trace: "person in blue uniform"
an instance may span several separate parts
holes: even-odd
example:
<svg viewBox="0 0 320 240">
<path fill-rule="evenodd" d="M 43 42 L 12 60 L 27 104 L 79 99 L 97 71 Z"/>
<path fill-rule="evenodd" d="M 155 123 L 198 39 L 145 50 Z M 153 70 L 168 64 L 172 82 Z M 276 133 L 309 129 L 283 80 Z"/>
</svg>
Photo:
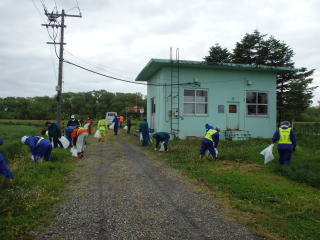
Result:
<svg viewBox="0 0 320 240">
<path fill-rule="evenodd" d="M 142 135 L 142 146 L 148 146 L 150 140 L 149 129 L 147 119 L 145 119 L 140 123 L 139 127 L 139 131 Z"/>
<path fill-rule="evenodd" d="M 164 142 L 164 150 L 167 151 L 168 151 L 168 143 L 170 139 L 170 137 L 169 133 L 165 132 L 158 132 L 154 133 L 152 137 L 155 138 L 156 142 L 155 151 L 159 150 L 159 146 L 161 142 Z"/>
<path fill-rule="evenodd" d="M 200 154 L 199 158 L 202 159 L 205 154 L 206 150 L 208 150 L 211 158 L 215 158 L 216 157 L 216 153 L 215 148 L 219 147 L 218 146 L 219 140 L 219 134 L 220 128 L 216 127 L 216 129 L 214 129 L 211 125 L 207 124 L 205 126 L 206 130 L 206 133 L 204 137 L 201 142 L 201 147 L 199 152 Z"/>
<path fill-rule="evenodd" d="M 119 120 L 117 116 L 114 116 L 114 118 L 112 122 L 113 124 L 114 122 L 114 129 L 113 127 L 114 133 L 114 135 L 117 135 L 118 134 Z"/>
<path fill-rule="evenodd" d="M 296 140 L 296 136 L 292 128 L 290 128 L 290 122 L 286 121 L 282 121 L 280 125 L 279 129 L 275 131 L 275 132 L 272 139 L 272 143 L 278 142 L 278 145 L 279 161 L 281 165 L 289 165 L 291 160 L 292 152 L 295 151 L 296 146 L 297 142 Z"/>
<path fill-rule="evenodd" d="M 67 126 L 65 129 L 65 136 L 69 141 L 69 147 L 73 146 L 72 145 L 72 137 L 71 135 L 72 131 L 78 126 Z"/>
<path fill-rule="evenodd" d="M 13 175 L 7 164 L 5 160 L 5 158 L 0 152 L 0 175 L 4 175 L 4 176 L 6 180 L 5 179 L 5 184 L 10 183 L 12 181 L 13 177 Z M 1 137 L 0 138 L 0 145 L 4 144 L 3 143 L 3 141 Z"/>
<path fill-rule="evenodd" d="M 50 161 L 51 159 L 51 155 L 52 145 L 50 141 L 39 136 L 23 136 L 21 139 L 21 143 L 24 144 L 25 144 L 30 148 L 32 155 L 32 159 L 36 162 L 37 162 L 43 157 L 46 161 Z"/>
</svg>

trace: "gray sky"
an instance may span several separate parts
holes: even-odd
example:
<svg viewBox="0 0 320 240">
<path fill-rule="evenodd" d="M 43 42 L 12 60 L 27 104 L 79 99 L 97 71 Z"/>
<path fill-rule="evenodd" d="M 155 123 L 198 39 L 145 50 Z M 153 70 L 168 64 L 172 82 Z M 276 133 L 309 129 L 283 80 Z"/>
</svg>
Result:
<svg viewBox="0 0 320 240">
<path fill-rule="evenodd" d="M 314 77 L 314 85 L 320 85 L 320 70 L 318 66 L 320 55 L 319 41 L 320 37 L 320 1 L 315 0 L 164 0 L 78 0 L 83 18 L 66 18 L 65 49 L 65 59 L 107 74 L 133 80 L 139 72 L 151 58 L 168 58 L 170 46 L 180 48 L 180 59 L 193 60 L 202 60 L 208 53 L 209 47 L 217 43 L 230 50 L 234 48 L 236 42 L 241 40 L 245 33 L 252 33 L 254 29 L 258 29 L 261 33 L 267 33 L 286 43 L 294 50 L 296 67 L 317 68 Z M 49 39 L 46 29 L 41 26 L 45 18 L 40 0 L 33 0 L 41 12 L 41 16 L 31 0 L 0 0 L 0 20 L 1 24 L 0 33 L 0 96 L 54 96 L 57 83 L 58 61 L 54 54 L 52 46 L 46 44 Z M 69 91 L 76 92 L 103 89 L 113 92 L 141 92 L 146 95 L 146 87 L 121 82 L 97 76 L 64 63 L 64 80 L 63 91 Z M 59 10 L 64 9 L 71 14 L 78 14 L 76 0 L 42 0 L 50 11 L 54 8 L 56 2 Z M 316 89 L 314 101 L 320 101 L 320 89 Z"/>
</svg>

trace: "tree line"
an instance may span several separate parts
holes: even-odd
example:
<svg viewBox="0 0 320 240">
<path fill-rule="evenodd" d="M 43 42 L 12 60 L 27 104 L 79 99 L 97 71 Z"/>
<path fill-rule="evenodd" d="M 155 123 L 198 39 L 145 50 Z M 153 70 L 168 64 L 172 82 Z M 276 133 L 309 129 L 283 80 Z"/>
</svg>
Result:
<svg viewBox="0 0 320 240">
<path fill-rule="evenodd" d="M 132 107 L 136 105 L 140 107 L 144 107 L 146 110 L 146 98 L 140 93 L 114 93 L 103 90 L 99 90 L 97 91 L 82 92 L 76 93 L 68 92 L 62 94 L 62 111 L 64 119 L 69 119 L 71 114 L 75 114 L 79 118 L 85 119 L 89 117 L 93 119 L 96 119 L 104 117 L 106 112 L 116 112 L 125 115 L 126 107 Z M 0 98 L 0 119 L 12 119 L 35 120 L 39 120 L 56 119 L 56 98 L 45 96 L 43 97 L 12 97 Z"/>
<path fill-rule="evenodd" d="M 236 43 L 234 48 L 231 52 L 217 43 L 209 49 L 209 55 L 203 59 L 209 63 L 228 63 L 257 65 L 263 65 L 281 67 L 295 67 L 295 63 L 293 61 L 294 51 L 285 43 L 275 38 L 275 37 L 260 33 L 257 29 L 252 33 L 247 33 L 240 41 Z M 313 90 L 317 87 L 311 87 L 310 85 L 313 80 L 312 76 L 315 70 L 315 69 L 308 70 L 306 67 L 299 67 L 296 72 L 293 72 L 277 75 L 277 110 L 278 122 L 285 119 L 293 121 L 299 119 L 301 114 L 309 107 L 312 102 L 313 94 Z"/>
</svg>

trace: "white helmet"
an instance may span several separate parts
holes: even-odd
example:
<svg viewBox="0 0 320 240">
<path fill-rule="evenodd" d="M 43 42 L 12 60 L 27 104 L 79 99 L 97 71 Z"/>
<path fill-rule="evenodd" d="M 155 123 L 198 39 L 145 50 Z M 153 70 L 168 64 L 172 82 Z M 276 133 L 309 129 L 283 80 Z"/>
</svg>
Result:
<svg viewBox="0 0 320 240">
<path fill-rule="evenodd" d="M 75 118 L 75 116 L 73 115 L 71 115 L 71 119 Z"/>
<path fill-rule="evenodd" d="M 29 136 L 23 136 L 21 139 L 21 143 L 24 144 L 25 144 L 26 140 L 28 137 Z"/>
</svg>

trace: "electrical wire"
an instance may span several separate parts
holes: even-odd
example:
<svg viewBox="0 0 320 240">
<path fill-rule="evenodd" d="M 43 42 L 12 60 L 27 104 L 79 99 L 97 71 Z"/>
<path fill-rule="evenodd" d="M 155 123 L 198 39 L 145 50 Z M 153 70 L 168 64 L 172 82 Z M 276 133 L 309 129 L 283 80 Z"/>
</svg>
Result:
<svg viewBox="0 0 320 240">
<path fill-rule="evenodd" d="M 111 69 L 105 66 L 105 65 L 94 63 L 79 57 L 75 55 L 69 51 L 65 49 L 65 52 L 84 63 L 85 63 L 95 68 L 103 70 L 113 75 L 116 75 L 118 77 L 122 77 L 125 76 L 123 75 L 117 74 L 113 72 L 108 69 Z M 127 73 L 127 74 L 124 75 L 127 75 L 137 75 L 135 74 L 121 70 L 118 70 L 125 73 Z M 116 70 L 115 68 L 114 70 Z"/>
<path fill-rule="evenodd" d="M 42 18 L 43 22 L 47 22 L 46 21 L 41 13 L 41 12 L 39 8 L 36 4 L 34 0 L 32 0 L 33 4 L 41 18 Z"/>
<path fill-rule="evenodd" d="M 54 0 L 55 8 L 56 12 L 58 12 L 58 8 L 57 5 L 56 0 Z"/>
<path fill-rule="evenodd" d="M 47 13 L 47 9 L 45 4 L 43 0 L 40 0 L 41 3 L 45 12 L 46 13 Z"/>
<path fill-rule="evenodd" d="M 82 15 L 81 12 L 78 2 L 78 0 L 76 0 L 77 6 L 79 13 L 79 15 Z"/>
<path fill-rule="evenodd" d="M 85 67 L 79 65 L 71 62 L 67 60 L 62 60 L 66 63 L 74 66 L 84 70 L 101 76 L 112 79 L 124 82 L 140 85 L 151 86 L 171 86 L 188 85 L 198 85 L 198 83 L 194 82 L 185 83 L 169 84 L 161 84 L 145 83 L 132 81 L 120 78 L 115 77 L 101 73 Z"/>
</svg>

